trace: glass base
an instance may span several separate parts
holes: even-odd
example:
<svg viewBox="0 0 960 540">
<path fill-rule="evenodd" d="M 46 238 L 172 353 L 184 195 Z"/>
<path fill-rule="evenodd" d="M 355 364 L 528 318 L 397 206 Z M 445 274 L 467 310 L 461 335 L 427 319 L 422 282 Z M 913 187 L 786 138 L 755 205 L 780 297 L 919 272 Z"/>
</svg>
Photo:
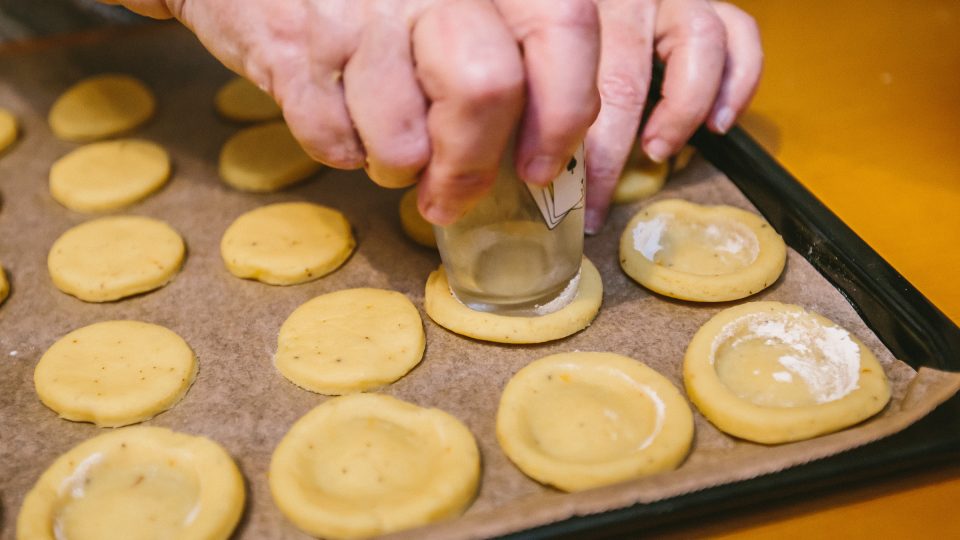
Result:
<svg viewBox="0 0 960 540">
<path fill-rule="evenodd" d="M 476 295 L 466 291 L 459 291 L 451 285 L 450 291 L 458 301 L 473 310 L 500 315 L 522 317 L 534 317 L 546 315 L 560 310 L 571 302 L 575 298 L 578 291 L 581 274 L 579 270 L 572 278 L 550 289 L 545 293 L 535 298 L 518 301 L 514 298 L 500 298 Z"/>
</svg>

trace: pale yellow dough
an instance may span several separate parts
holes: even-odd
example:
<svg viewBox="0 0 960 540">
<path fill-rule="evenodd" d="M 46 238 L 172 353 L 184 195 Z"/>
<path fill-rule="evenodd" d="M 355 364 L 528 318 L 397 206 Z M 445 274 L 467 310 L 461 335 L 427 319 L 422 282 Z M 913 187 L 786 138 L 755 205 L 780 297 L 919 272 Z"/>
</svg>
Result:
<svg viewBox="0 0 960 540">
<path fill-rule="evenodd" d="M 106 74 L 87 78 L 70 87 L 55 102 L 50 110 L 48 121 L 53 132 L 58 138 L 74 141 L 90 141 L 104 138 L 127 132 L 146 122 L 155 112 L 155 99 L 151 91 L 139 80 L 130 76 L 119 74 Z"/>
<path fill-rule="evenodd" d="M 87 302 L 105 302 L 149 291 L 161 287 L 173 279 L 182 264 L 185 252 L 184 242 L 178 233 L 163 221 L 139 216 L 115 216 L 92 220 L 69 229 L 51 247 L 48 257 L 48 270 L 55 285 L 62 291 Z"/>
<path fill-rule="evenodd" d="M 741 299 L 761 291 L 775 282 L 783 270 L 786 260 L 786 247 L 781 237 L 758 215 L 731 206 L 704 206 L 677 199 L 669 199 L 650 204 L 632 218 L 622 234 L 620 244 L 620 263 L 625 272 L 643 286 L 655 292 L 678 299 L 705 302 L 717 302 Z"/>
<path fill-rule="evenodd" d="M 216 540 L 229 538 L 243 511 L 245 497 L 243 479 L 229 454 L 218 444 L 204 437 L 182 434 L 164 428 L 139 426 L 118 429 L 82 442 L 61 456 L 42 474 L 24 500 L 17 522 L 17 538 L 21 540 L 48 540 L 67 538 L 74 540 L 99 540 L 118 537 L 127 540 L 148 540 L 160 538 L 175 538 L 179 540 Z"/>
<path fill-rule="evenodd" d="M 6 109 L 0 107 L 0 154 L 15 142 L 19 134 L 19 124 L 16 117 Z"/>
<path fill-rule="evenodd" d="M 53 198 L 66 207 L 79 212 L 96 212 L 120 209 L 143 199 L 163 186 L 169 178 L 171 170 L 169 154 L 160 146 L 150 141 L 134 139 L 123 139 L 89 144 L 72 151 L 55 162 L 51 168 L 49 180 L 50 190 Z"/>
<path fill-rule="evenodd" d="M 720 312 L 700 328 L 688 346 L 684 361 L 684 380 L 688 395 L 703 415 L 721 430 L 738 437 L 760 443 L 773 444 L 801 440 L 843 429 L 868 418 L 883 409 L 890 397 L 890 387 L 882 367 L 873 354 L 860 340 L 826 318 L 797 306 L 772 302 L 753 302 L 736 306 Z"/>
<path fill-rule="evenodd" d="M 309 157 L 297 142 L 284 122 L 276 121 L 245 128 L 233 135 L 224 145 L 221 151 L 219 161 L 219 174 L 227 184 L 239 190 L 255 192 L 267 192 L 276 191 L 306 178 L 321 168 L 320 164 Z"/>
<path fill-rule="evenodd" d="M 279 333 L 275 365 L 284 377 L 306 390 L 329 395 L 336 395 L 367 390 L 396 381 L 416 366 L 422 358 L 425 346 L 425 337 L 421 318 L 415 306 L 401 293 L 381 289 L 359 288 L 338 291 L 319 296 L 298 307 L 283 324 Z"/>
<path fill-rule="evenodd" d="M 437 246 L 433 225 L 426 221 L 419 212 L 417 205 L 418 192 L 417 188 L 413 188 L 406 191 L 401 198 L 399 206 L 399 214 L 402 228 L 409 238 L 421 245 L 432 248 L 436 248 Z"/>
<path fill-rule="evenodd" d="M 72 331 L 53 344 L 43 355 L 35 368 L 34 381 L 37 394 L 43 403 L 67 420 L 91 422 L 100 427 L 117 427 L 144 421 L 170 408 L 183 397 L 194 380 L 197 370 L 195 355 L 185 341 L 172 331 L 161 326 L 137 321 L 120 320 L 97 323 Z"/>
<path fill-rule="evenodd" d="M 456 418 L 438 409 L 424 408 L 383 395 L 357 394 L 330 400 L 312 410 L 294 424 L 275 450 L 270 464 L 269 479 L 272 495 L 281 512 L 298 527 L 309 534 L 329 538 L 361 538 L 407 529 L 458 515 L 470 504 L 477 490 L 480 471 L 479 451 L 471 432 Z"/>
<path fill-rule="evenodd" d="M 539 482 L 552 485 L 566 491 L 578 491 L 674 469 L 684 460 L 691 446 L 694 430 L 692 411 L 679 391 L 669 380 L 640 362 L 618 354 L 598 352 L 573 352 L 552 355 L 535 361 L 520 370 L 508 383 L 501 396 L 496 426 L 498 440 L 506 455 L 525 473 Z"/>
<path fill-rule="evenodd" d="M 494 342 L 520 344 L 540 343 L 564 338 L 586 328 L 597 315 L 602 301 L 603 289 L 600 274 L 588 259 L 583 258 L 577 293 L 571 302 L 559 310 L 539 316 L 512 316 L 476 311 L 461 303 L 451 292 L 443 266 L 430 274 L 426 283 L 424 306 L 427 313 L 436 323 L 458 334 L 477 339 Z"/>
<path fill-rule="evenodd" d="M 352 253 L 355 243 L 349 223 L 342 213 L 334 209 L 306 202 L 292 202 L 264 206 L 243 214 L 233 222 L 224 234 L 221 243 L 221 255 L 230 273 L 240 278 L 250 278 L 274 285 L 291 285 L 319 278 L 337 269 Z"/>
<path fill-rule="evenodd" d="M 696 154 L 696 148 L 686 144 L 672 159 L 672 171 L 677 172 L 686 168 Z"/>
<path fill-rule="evenodd" d="M 230 120 L 245 122 L 254 121 L 262 121 L 278 119 L 281 115 L 281 109 L 271 96 L 243 77 L 234 77 L 220 88 L 215 96 L 214 103 L 217 113 Z"/>
<path fill-rule="evenodd" d="M 6 276 L 6 272 L 1 263 L 0 266 L 0 305 L 2 305 L 6 299 L 9 294 L 10 287 Z"/>
<path fill-rule="evenodd" d="M 627 162 L 615 188 L 612 201 L 619 204 L 637 201 L 651 196 L 661 190 L 667 179 L 670 167 L 668 163 L 656 163 L 649 159 L 643 152 L 639 143 L 633 151 Z"/>
</svg>

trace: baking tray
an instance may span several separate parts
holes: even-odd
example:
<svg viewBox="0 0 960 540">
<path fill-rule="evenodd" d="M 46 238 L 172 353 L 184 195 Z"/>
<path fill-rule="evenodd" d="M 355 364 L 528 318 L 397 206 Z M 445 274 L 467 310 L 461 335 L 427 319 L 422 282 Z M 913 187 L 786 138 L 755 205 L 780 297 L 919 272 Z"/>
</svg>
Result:
<svg viewBox="0 0 960 540">
<path fill-rule="evenodd" d="M 736 130 L 726 138 L 704 133 L 697 134 L 696 143 L 705 157 L 726 174 L 781 233 L 792 247 L 804 256 L 845 295 L 896 356 L 916 367 L 923 365 L 960 372 L 960 331 L 816 200 L 742 132 Z M 956 397 L 920 423 L 900 434 L 859 450 L 784 471 L 656 502 L 564 521 L 518 533 L 514 537 L 596 537 L 622 535 L 718 511 L 745 507 L 759 500 L 785 496 L 856 479 L 872 477 L 916 463 L 925 463 L 955 455 L 960 448 L 959 401 Z M 82 35 L 73 43 L 82 43 L 94 38 Z"/>
<path fill-rule="evenodd" d="M 846 297 L 857 312 L 896 357 L 916 369 L 923 366 L 949 371 L 960 371 L 960 329 L 775 160 L 741 128 L 735 128 L 722 137 L 700 129 L 691 142 L 707 160 L 729 177 L 792 247 L 801 254 Z M 792 497 L 801 497 L 888 477 L 918 468 L 940 465 L 960 458 L 960 393 L 912 426 L 890 437 L 836 455 L 774 473 L 658 501 L 570 519 L 505 536 L 518 539 L 592 537 L 616 537 L 679 524 Z"/>
</svg>

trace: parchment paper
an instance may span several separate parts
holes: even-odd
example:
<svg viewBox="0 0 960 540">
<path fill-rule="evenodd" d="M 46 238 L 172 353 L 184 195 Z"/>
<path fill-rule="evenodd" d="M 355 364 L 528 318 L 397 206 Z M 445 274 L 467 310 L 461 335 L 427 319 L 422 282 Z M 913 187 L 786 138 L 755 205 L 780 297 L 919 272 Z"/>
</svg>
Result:
<svg viewBox="0 0 960 540">
<path fill-rule="evenodd" d="M 459 337 L 437 326 L 422 313 L 423 287 L 428 273 L 439 264 L 437 253 L 417 246 L 400 232 L 397 210 L 400 193 L 375 187 L 362 173 L 329 171 L 279 194 L 255 195 L 234 191 L 217 180 L 217 154 L 225 139 L 239 127 L 218 119 L 212 108 L 213 94 L 230 76 L 188 33 L 174 24 L 86 37 L 69 46 L 55 45 L 0 53 L 0 105 L 13 111 L 24 127 L 21 140 L 0 158 L 0 261 L 7 267 L 12 296 L 0 307 L 0 518 L 3 538 L 12 538 L 23 495 L 53 459 L 83 440 L 105 432 L 89 424 L 61 420 L 39 402 L 31 380 L 35 364 L 46 348 L 67 331 L 108 319 L 137 319 L 166 326 L 185 338 L 201 362 L 199 376 L 182 403 L 146 423 L 215 439 L 235 457 L 247 481 L 248 504 L 236 537 L 249 538 L 304 538 L 274 507 L 265 477 L 273 448 L 295 420 L 323 401 L 324 397 L 298 389 L 275 371 L 272 361 L 279 326 L 298 305 L 320 294 L 350 287 L 383 287 L 404 292 L 421 309 L 428 343 L 423 362 L 403 379 L 381 391 L 424 406 L 440 407 L 464 421 L 477 438 L 484 462 L 480 495 L 461 519 L 408 533 L 411 537 L 480 537 L 526 528 L 575 515 L 648 502 L 731 481 L 740 480 L 810 461 L 900 431 L 957 391 L 958 375 L 922 370 L 920 374 L 894 359 L 843 298 L 801 257 L 791 250 L 785 274 L 775 285 L 751 299 L 797 303 L 827 316 L 853 332 L 878 354 L 893 384 L 893 401 L 881 415 L 855 428 L 809 441 L 772 447 L 742 442 L 722 434 L 697 414 L 695 448 L 678 471 L 578 494 L 560 494 L 525 477 L 503 456 L 494 436 L 494 419 L 501 389 L 510 376 L 532 360 L 564 350 L 613 351 L 647 362 L 682 389 L 681 358 L 689 340 L 700 325 L 727 305 L 696 305 L 652 295 L 621 273 L 617 259 L 617 237 L 639 204 L 617 207 L 602 234 L 586 241 L 586 253 L 601 271 L 605 288 L 602 310 L 590 328 L 563 341 L 537 346 L 500 346 Z M 44 121 L 52 101 L 68 86 L 86 75 L 115 71 L 141 77 L 158 94 L 158 115 L 134 135 L 159 142 L 171 152 L 175 168 L 172 181 L 159 193 L 125 211 L 166 220 L 184 236 L 189 252 L 182 272 L 164 289 L 109 304 L 88 304 L 60 292 L 51 283 L 46 269 L 47 250 L 63 231 L 92 217 L 65 210 L 48 195 L 47 176 L 51 162 L 77 146 L 54 139 Z M 219 257 L 219 238 L 234 218 L 252 208 L 279 201 L 308 200 L 342 209 L 355 228 L 358 250 L 339 271 L 317 281 L 284 288 L 231 277 Z M 728 180 L 698 158 L 657 196 L 753 208 Z"/>
</svg>

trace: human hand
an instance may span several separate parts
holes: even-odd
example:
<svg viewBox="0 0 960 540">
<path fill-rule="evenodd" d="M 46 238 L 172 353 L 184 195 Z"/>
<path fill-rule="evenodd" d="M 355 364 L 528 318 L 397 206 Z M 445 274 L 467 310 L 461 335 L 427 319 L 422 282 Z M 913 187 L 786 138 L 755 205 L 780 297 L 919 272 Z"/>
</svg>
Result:
<svg viewBox="0 0 960 540">
<path fill-rule="evenodd" d="M 598 233 L 605 221 L 613 191 L 634 143 L 644 108 L 650 82 L 654 53 L 665 65 L 662 98 L 650 115 L 639 138 L 644 152 L 655 161 L 662 162 L 680 149 L 702 122 L 717 134 L 726 132 L 745 108 L 756 90 L 762 68 L 763 56 L 757 26 L 750 16 L 730 4 L 705 0 L 596 0 L 602 28 L 602 40 L 598 82 L 602 105 L 598 118 L 588 132 L 586 143 L 587 189 L 585 222 L 587 233 Z"/>
<path fill-rule="evenodd" d="M 419 207 L 426 220 L 442 225 L 452 223 L 491 186 L 511 132 L 520 121 L 516 161 L 521 178 L 544 185 L 559 173 L 597 115 L 599 100 L 596 85 L 599 39 L 597 12 L 591 0 L 406 0 L 307 0 L 295 2 L 260 0 L 111 0 L 147 16 L 179 19 L 229 68 L 243 75 L 275 97 L 292 132 L 312 157 L 335 168 L 366 168 L 372 179 L 383 186 L 398 187 L 414 182 L 420 173 Z"/>
</svg>

